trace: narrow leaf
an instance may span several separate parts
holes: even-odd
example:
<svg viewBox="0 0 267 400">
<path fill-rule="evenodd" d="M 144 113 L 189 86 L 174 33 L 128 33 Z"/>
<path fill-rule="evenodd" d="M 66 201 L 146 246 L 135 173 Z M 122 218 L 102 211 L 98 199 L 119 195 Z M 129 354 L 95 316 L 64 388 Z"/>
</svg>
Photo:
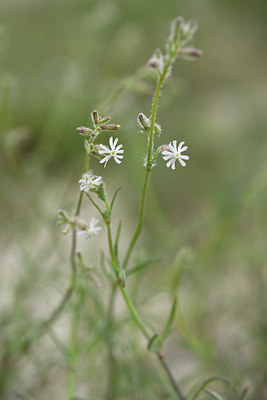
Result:
<svg viewBox="0 0 267 400">
<path fill-rule="evenodd" d="M 204 392 L 210 395 L 213 399 L 218 400 L 224 400 L 222 396 L 221 396 L 217 393 L 216 392 L 209 389 L 205 389 Z"/>
<path fill-rule="evenodd" d="M 121 190 L 121 187 L 119 187 L 115 192 L 112 199 L 110 207 L 110 214 L 111 214 L 114 204 L 114 203 L 119 191 Z"/>
<path fill-rule="evenodd" d="M 191 399 L 192 400 L 198 399 L 197 398 L 206 387 L 208 384 L 214 381 L 220 381 L 224 382 L 228 385 L 230 385 L 232 384 L 231 381 L 224 377 L 219 376 L 215 376 L 207 379 L 203 382 L 193 395 Z"/>
<path fill-rule="evenodd" d="M 116 258 L 117 260 L 118 258 L 118 249 L 119 241 L 121 230 L 121 220 L 118 225 L 117 231 L 116 234 L 114 246 L 114 250 Z"/>
<path fill-rule="evenodd" d="M 171 330 L 174 319 L 176 314 L 177 306 L 177 296 L 174 296 L 173 302 L 168 319 L 166 323 L 165 327 L 159 340 L 160 340 L 161 343 L 164 343 Z"/>
<path fill-rule="evenodd" d="M 251 387 L 245 387 L 240 394 L 237 400 L 244 400 L 250 388 Z"/>
<path fill-rule="evenodd" d="M 89 194 L 88 192 L 87 195 L 87 196 L 91 202 L 99 212 L 102 216 L 104 219 L 104 214 L 100 208 L 92 198 Z"/>
<path fill-rule="evenodd" d="M 145 268 L 153 263 L 160 261 L 160 259 L 154 258 L 155 259 L 150 259 L 143 262 L 139 263 L 133 267 L 128 270 L 127 269 L 126 275 L 128 276 L 133 274 Z"/>
</svg>

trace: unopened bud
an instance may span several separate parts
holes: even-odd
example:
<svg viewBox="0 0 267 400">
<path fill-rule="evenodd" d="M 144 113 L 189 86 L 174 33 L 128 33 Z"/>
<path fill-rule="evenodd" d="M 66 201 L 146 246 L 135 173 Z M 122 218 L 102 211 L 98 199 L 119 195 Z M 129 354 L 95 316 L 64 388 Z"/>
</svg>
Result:
<svg viewBox="0 0 267 400">
<path fill-rule="evenodd" d="M 178 52 L 178 55 L 186 58 L 192 59 L 201 57 L 203 55 L 203 51 L 199 49 L 191 47 L 187 48 L 180 48 Z"/>
<path fill-rule="evenodd" d="M 86 222 L 80 218 L 78 217 L 76 217 L 75 220 L 75 224 L 79 229 L 84 230 L 88 230 L 88 226 Z"/>
<path fill-rule="evenodd" d="M 109 125 L 100 125 L 100 129 L 104 131 L 115 131 L 120 129 L 122 127 L 119 125 L 115 124 L 111 124 Z"/>
<path fill-rule="evenodd" d="M 198 24 L 196 20 L 190 20 L 186 23 L 182 24 L 181 31 L 182 29 L 182 44 L 184 44 L 191 40 L 193 37 L 198 28 Z"/>
<path fill-rule="evenodd" d="M 94 124 L 94 125 L 98 125 L 99 123 L 99 115 L 97 111 L 95 110 L 94 109 L 91 113 L 92 120 Z"/>
<path fill-rule="evenodd" d="M 184 21 L 183 17 L 180 16 L 178 17 L 172 21 L 171 25 L 171 29 L 170 40 L 174 40 L 178 39 L 181 28 L 183 26 L 184 22 Z"/>
<path fill-rule="evenodd" d="M 100 121 L 101 124 L 104 124 L 110 121 L 111 117 L 104 117 L 106 118 L 101 118 Z"/>
<path fill-rule="evenodd" d="M 87 154 L 88 153 L 89 155 L 91 148 L 90 150 L 90 145 L 88 141 L 89 140 L 85 140 L 84 142 L 84 146 Z"/>
<path fill-rule="evenodd" d="M 81 127 L 77 127 L 76 130 L 78 132 L 82 135 L 89 135 L 93 132 L 92 129 L 88 128 L 89 127 L 79 126 Z"/>
<path fill-rule="evenodd" d="M 159 124 L 155 123 L 154 126 L 154 130 L 156 135 L 159 136 L 160 136 L 161 132 L 161 126 Z"/>
<path fill-rule="evenodd" d="M 66 223 L 65 225 L 64 223 L 64 226 L 62 230 L 62 234 L 64 234 L 64 235 L 68 233 L 69 231 L 71 226 L 70 223 Z"/>
<path fill-rule="evenodd" d="M 161 49 L 156 49 L 156 50 L 152 57 L 149 59 L 148 64 L 151 68 L 158 70 L 160 72 L 164 71 L 163 70 L 164 64 L 164 59 L 162 54 L 160 50 Z"/>
<path fill-rule="evenodd" d="M 150 126 L 150 121 L 143 113 L 139 113 L 138 118 L 138 122 L 141 127 L 145 130 L 149 130 Z"/>
<path fill-rule="evenodd" d="M 160 148 L 161 153 L 163 151 L 170 151 L 170 147 L 167 145 L 161 145 Z"/>
<path fill-rule="evenodd" d="M 60 210 L 62 209 L 58 210 L 58 217 L 65 220 L 66 221 L 68 221 L 68 216 L 65 210 Z"/>
</svg>

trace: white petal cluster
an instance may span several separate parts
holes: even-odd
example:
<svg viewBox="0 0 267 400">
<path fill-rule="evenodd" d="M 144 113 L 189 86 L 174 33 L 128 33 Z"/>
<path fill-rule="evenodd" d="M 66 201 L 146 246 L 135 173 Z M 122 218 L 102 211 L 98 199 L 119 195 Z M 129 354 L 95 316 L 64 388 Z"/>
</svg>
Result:
<svg viewBox="0 0 267 400">
<path fill-rule="evenodd" d="M 98 234 L 101 230 L 102 228 L 98 226 L 97 225 L 99 221 L 97 218 L 93 217 L 90 221 L 89 224 L 90 225 L 77 233 L 77 234 L 79 237 L 83 237 L 88 238 Z"/>
<path fill-rule="evenodd" d="M 116 147 L 116 146 L 118 142 L 118 138 L 116 138 L 113 142 L 113 137 L 110 137 L 109 141 L 110 149 L 106 146 L 101 144 L 99 145 L 100 149 L 98 150 L 99 154 L 104 155 L 104 158 L 100 160 L 100 163 L 104 163 L 104 167 L 106 167 L 107 162 L 113 157 L 116 163 L 120 164 L 123 157 L 124 150 L 122 149 L 123 145 L 121 144 Z"/>
<path fill-rule="evenodd" d="M 171 141 L 168 146 L 162 146 L 163 148 L 162 152 L 163 158 L 166 162 L 167 160 L 166 167 L 171 167 L 174 171 L 175 167 L 175 162 L 178 160 L 180 164 L 185 168 L 186 164 L 184 160 L 189 160 L 189 156 L 180 154 L 187 150 L 189 146 L 183 146 L 185 142 L 184 141 L 179 143 L 178 148 L 177 147 L 177 141 L 173 140 L 172 144 Z"/>
<path fill-rule="evenodd" d="M 80 186 L 80 191 L 84 191 L 84 192 L 88 193 L 90 189 L 94 189 L 102 183 L 102 177 L 100 176 L 93 175 L 89 172 L 84 174 L 83 174 L 82 178 L 79 180 Z"/>
</svg>

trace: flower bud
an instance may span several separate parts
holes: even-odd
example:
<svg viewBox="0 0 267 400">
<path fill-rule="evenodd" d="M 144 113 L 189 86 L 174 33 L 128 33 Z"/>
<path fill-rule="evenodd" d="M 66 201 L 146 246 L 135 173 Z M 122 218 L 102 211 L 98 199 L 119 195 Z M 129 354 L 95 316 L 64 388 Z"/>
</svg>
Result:
<svg viewBox="0 0 267 400">
<path fill-rule="evenodd" d="M 79 217 L 75 217 L 75 224 L 78 228 L 82 230 L 86 230 L 86 231 L 88 230 L 88 226 L 86 222 L 82 219 Z"/>
<path fill-rule="evenodd" d="M 180 48 L 178 51 L 178 55 L 185 58 L 191 59 L 195 59 L 201 57 L 203 55 L 203 51 L 199 49 L 191 47 L 187 48 Z"/>
<path fill-rule="evenodd" d="M 154 131 L 157 136 L 160 136 L 161 132 L 161 126 L 159 124 L 155 123 L 154 126 Z"/>
<path fill-rule="evenodd" d="M 161 73 L 163 72 L 164 64 L 164 59 L 162 54 L 160 50 L 161 49 L 156 49 L 156 50 L 152 57 L 149 59 L 148 64 L 150 67 L 160 72 Z"/>
<path fill-rule="evenodd" d="M 95 110 L 94 109 L 91 113 L 91 117 L 94 124 L 94 125 L 98 125 L 99 123 L 99 115 L 97 111 Z"/>
<path fill-rule="evenodd" d="M 138 118 L 138 123 L 141 127 L 142 128 L 145 130 L 149 130 L 150 126 L 150 121 L 143 113 L 139 113 Z"/>
<path fill-rule="evenodd" d="M 100 125 L 100 129 L 103 131 L 115 131 L 120 129 L 122 127 L 119 125 L 115 124 L 111 124 L 109 125 Z"/>
<path fill-rule="evenodd" d="M 78 132 L 82 135 L 90 135 L 93 131 L 93 130 L 87 127 L 81 126 L 79 127 L 77 127 L 76 130 Z"/>
<path fill-rule="evenodd" d="M 183 17 L 180 16 L 178 17 L 172 21 L 171 26 L 171 30 L 169 39 L 172 40 L 176 40 L 178 39 L 180 35 L 181 27 L 183 26 L 184 22 L 184 21 Z"/>
<path fill-rule="evenodd" d="M 90 152 L 91 148 L 90 150 L 90 145 L 88 141 L 89 140 L 85 140 L 84 142 L 84 146 L 87 154 L 88 152 L 88 155 L 91 151 Z"/>
<path fill-rule="evenodd" d="M 182 24 L 181 28 L 182 38 L 181 36 L 182 42 L 180 43 L 184 44 L 191 40 L 193 37 L 198 28 L 198 24 L 196 20 L 190 20 L 186 23 Z"/>
<path fill-rule="evenodd" d="M 106 118 L 101 118 L 100 121 L 101 124 L 104 124 L 110 121 L 111 117 L 104 117 Z"/>
</svg>

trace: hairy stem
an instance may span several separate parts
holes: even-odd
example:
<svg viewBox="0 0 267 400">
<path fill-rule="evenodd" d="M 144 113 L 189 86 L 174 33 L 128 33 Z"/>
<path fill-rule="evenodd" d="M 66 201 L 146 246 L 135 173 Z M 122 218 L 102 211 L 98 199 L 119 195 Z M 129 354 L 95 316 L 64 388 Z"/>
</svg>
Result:
<svg viewBox="0 0 267 400">
<path fill-rule="evenodd" d="M 162 87 L 167 75 L 172 60 L 171 59 L 167 62 L 163 72 L 160 76 L 158 80 L 152 106 L 151 124 L 150 127 L 148 144 L 147 161 L 146 171 L 144 183 L 142 193 L 137 224 L 136 229 L 131 240 L 128 248 L 122 266 L 126 269 L 132 252 L 141 232 L 143 223 L 144 212 L 147 193 L 148 185 L 151 173 L 152 167 L 151 163 L 152 159 L 154 144 L 154 130 L 156 118 L 156 114 L 158 105 L 159 98 Z"/>
</svg>

